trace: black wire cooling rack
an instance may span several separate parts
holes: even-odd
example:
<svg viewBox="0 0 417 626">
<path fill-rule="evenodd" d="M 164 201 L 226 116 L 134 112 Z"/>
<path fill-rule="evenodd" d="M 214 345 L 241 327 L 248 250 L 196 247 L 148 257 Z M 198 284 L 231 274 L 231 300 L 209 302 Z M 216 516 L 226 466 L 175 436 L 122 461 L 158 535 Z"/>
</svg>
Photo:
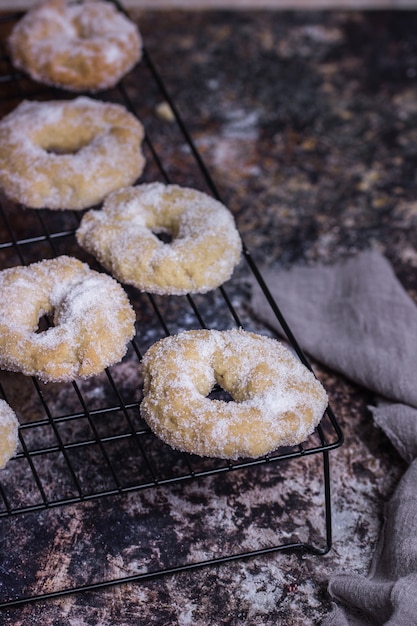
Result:
<svg viewBox="0 0 417 626">
<path fill-rule="evenodd" d="M 21 424 L 18 453 L 0 474 L 0 523 L 3 527 L 2 536 L 19 535 L 17 527 L 33 526 L 33 516 L 65 511 L 94 502 L 120 502 L 120 498 L 133 498 L 163 488 L 174 489 L 178 498 L 184 497 L 185 486 L 197 481 L 202 490 L 210 490 L 213 481 L 240 474 L 254 476 L 261 484 L 264 473 L 280 490 L 287 471 L 295 472 L 309 459 L 314 458 L 315 478 L 320 477 L 320 500 L 314 503 L 323 522 L 321 536 L 298 537 L 294 533 L 271 542 L 231 548 L 219 538 L 217 549 L 200 551 L 194 559 L 172 554 L 156 562 L 136 563 L 116 575 L 103 569 L 100 575 L 84 576 L 63 585 L 54 579 L 49 585 L 29 584 L 27 571 L 13 559 L 13 550 L 3 554 L 0 575 L 0 608 L 141 580 L 279 551 L 324 554 L 330 549 L 332 540 L 329 452 L 342 444 L 343 436 L 332 410 L 328 408 L 320 425 L 304 444 L 280 450 L 261 458 L 231 462 L 200 458 L 174 451 L 155 438 L 140 419 L 138 409 L 141 399 L 139 364 L 141 356 L 152 343 L 162 337 L 185 329 L 202 327 L 224 329 L 236 326 L 257 330 L 245 303 L 247 276 L 254 275 L 290 344 L 304 364 L 310 366 L 263 280 L 249 251 L 244 247 L 243 261 L 228 284 L 204 296 L 162 297 L 140 294 L 127 287 L 128 294 L 137 312 L 137 333 L 124 360 L 93 379 L 66 384 L 45 385 L 36 380 L 5 372 L 0 374 L 0 393 L 17 412 Z M 141 63 L 115 88 L 99 95 L 100 99 L 121 103 L 141 120 L 146 129 L 145 150 L 148 165 L 140 182 L 156 180 L 194 186 L 221 200 L 215 184 L 146 49 Z M 0 269 L 62 254 L 74 255 L 100 270 L 94 260 L 77 246 L 74 234 L 81 217 L 80 213 L 27 209 L 0 197 Z M 11 67 L 4 43 L 0 61 L 1 107 L 2 115 L 12 110 L 23 99 L 43 100 L 73 97 L 67 93 L 36 84 Z M 20 14 L 2 16 L 0 24 L 4 39 Z M 169 122 L 154 113 L 160 102 L 167 104 L 174 117 Z M 30 554 L 32 547 L 29 543 L 24 549 Z M 274 518 L 274 524 L 279 527 L 279 518 Z"/>
</svg>

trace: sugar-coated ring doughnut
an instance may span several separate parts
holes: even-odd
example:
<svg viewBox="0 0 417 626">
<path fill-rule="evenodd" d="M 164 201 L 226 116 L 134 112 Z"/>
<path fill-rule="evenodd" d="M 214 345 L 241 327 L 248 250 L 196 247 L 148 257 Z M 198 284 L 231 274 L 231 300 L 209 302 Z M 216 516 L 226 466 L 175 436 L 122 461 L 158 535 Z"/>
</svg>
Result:
<svg viewBox="0 0 417 626">
<path fill-rule="evenodd" d="M 81 96 L 69 101 L 23 102 L 0 122 L 0 184 L 8 197 L 31 208 L 70 209 L 81 209 L 92 206 L 102 201 L 107 194 L 136 180 L 143 170 L 145 161 L 141 149 L 144 132 L 142 124 L 121 105 L 106 103 Z"/>
<path fill-rule="evenodd" d="M 10 458 L 13 457 L 16 451 L 18 442 L 18 421 L 15 413 L 5 400 L 0 399 L 0 469 L 3 469 Z"/>
<path fill-rule="evenodd" d="M 0 368 L 37 377 L 45 382 L 69 381 L 77 377 L 86 378 L 99 373 L 108 366 L 121 360 L 127 349 L 127 344 L 134 334 L 135 314 L 121 285 L 111 277 L 93 270 L 86 264 L 72 257 L 62 256 L 23 266 L 9 268 L 0 272 Z M 49 318 L 51 326 L 43 330 L 39 329 L 42 318 Z"/>
<path fill-rule="evenodd" d="M 162 339 L 149 348 L 141 362 L 144 381 L 144 397 L 140 407 L 141 414 L 155 434 L 174 448 L 202 456 L 235 459 L 241 457 L 259 457 L 280 447 L 299 444 L 309 436 L 320 421 L 327 406 L 327 394 L 319 381 L 282 343 L 270 338 L 239 329 L 225 330 L 192 330 Z M 207 398 L 216 383 L 233 397 L 231 402 Z"/>
<path fill-rule="evenodd" d="M 26 71 L 35 81 L 76 91 L 97 91 L 114 86 L 141 58 L 142 50 L 142 41 L 137 26 L 111 3 L 99 0 L 76 1 L 54 0 L 47 0 L 29 10 L 15 26 L 9 39 L 9 45 L 12 61 L 15 67 Z"/>
<path fill-rule="evenodd" d="M 159 183 L 151 183 L 118 190 L 107 197 L 101 210 L 91 210 L 84 215 L 76 235 L 78 243 L 92 254 L 121 282 L 133 285 L 142 291 L 159 294 L 173 294 L 204 293 L 213 289 L 229 279 L 240 258 L 242 244 L 231 212 L 221 203 L 204 193 L 193 189 Z M 172 239 L 168 242 L 163 242 L 163 235 Z"/>
</svg>

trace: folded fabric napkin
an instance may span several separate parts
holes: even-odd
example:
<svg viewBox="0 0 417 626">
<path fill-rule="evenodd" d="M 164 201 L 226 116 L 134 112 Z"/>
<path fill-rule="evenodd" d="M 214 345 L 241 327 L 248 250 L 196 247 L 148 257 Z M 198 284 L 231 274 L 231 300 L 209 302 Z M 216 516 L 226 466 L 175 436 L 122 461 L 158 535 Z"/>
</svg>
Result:
<svg viewBox="0 0 417 626">
<path fill-rule="evenodd" d="M 377 407 L 370 407 L 375 421 L 385 432 L 404 459 L 410 464 L 386 510 L 386 519 L 368 577 L 342 574 L 333 576 L 329 583 L 329 592 L 337 603 L 333 612 L 324 622 L 326 626 L 363 626 L 367 625 L 412 626 L 417 623 L 417 498 L 415 487 L 417 478 L 417 338 L 417 307 L 398 281 L 387 259 L 375 250 L 369 250 L 331 266 L 296 267 L 286 271 L 267 270 L 261 274 L 280 307 L 302 349 L 319 361 L 383 397 Z M 282 335 L 282 330 L 258 285 L 254 283 L 252 290 L 252 307 L 255 315 Z"/>
<path fill-rule="evenodd" d="M 371 390 L 391 399 L 417 407 L 417 388 L 415 374 L 417 370 L 417 352 L 415 343 L 405 339 L 405 331 L 408 338 L 417 337 L 417 308 L 396 278 L 388 261 L 376 251 L 367 251 L 333 266 L 295 267 L 287 271 L 268 270 L 263 274 L 265 281 L 276 300 L 302 348 L 316 359 Z M 261 293 L 260 286 L 253 285 L 252 307 L 256 315 L 280 332 L 273 313 Z"/>
</svg>

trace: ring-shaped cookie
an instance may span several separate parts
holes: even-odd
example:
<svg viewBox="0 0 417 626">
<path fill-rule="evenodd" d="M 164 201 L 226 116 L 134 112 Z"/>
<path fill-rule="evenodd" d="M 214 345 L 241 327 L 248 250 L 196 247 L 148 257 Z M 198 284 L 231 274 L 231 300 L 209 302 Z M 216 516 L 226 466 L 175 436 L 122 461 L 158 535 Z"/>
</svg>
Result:
<svg viewBox="0 0 417 626">
<path fill-rule="evenodd" d="M 13 457 L 16 451 L 18 442 L 18 421 L 14 411 L 5 400 L 0 399 L 0 469 L 3 469 L 9 459 Z"/>
<path fill-rule="evenodd" d="M 9 268 L 0 272 L 0 368 L 37 377 L 45 382 L 71 381 L 78 377 L 85 378 L 98 374 L 108 366 L 121 360 L 126 353 L 128 341 L 134 336 L 135 314 L 121 285 L 111 277 L 93 270 L 86 264 L 72 257 L 62 256 L 23 266 Z M 51 322 L 49 327 L 41 328 L 43 319 Z"/>
<path fill-rule="evenodd" d="M 47 0 L 29 10 L 15 26 L 9 39 L 9 46 L 13 63 L 16 67 L 25 71 L 35 80 L 42 83 L 65 88 L 74 91 L 89 91 L 93 92 L 114 86 L 141 58 L 142 50 L 142 41 L 137 26 L 111 3 L 99 0 L 91 0 L 83 1 Z"/>
<path fill-rule="evenodd" d="M 141 414 L 154 433 L 173 448 L 203 456 L 233 459 L 241 457 L 257 457 L 270 452 L 281 446 L 293 446 L 305 440 L 319 423 L 327 406 L 327 394 L 319 381 L 283 344 L 271 338 L 239 329 L 225 330 L 192 330 L 162 339 L 149 348 L 141 362 L 144 381 L 144 397 L 140 407 Z M 229 393 L 233 401 L 212 399 L 208 396 L 216 384 Z"/>
<path fill-rule="evenodd" d="M 204 293 L 213 289 L 229 279 L 240 258 L 242 243 L 231 212 L 221 203 L 203 192 L 175 185 L 165 185 L 161 183 L 151 183 L 119 190 L 107 197 L 101 210 L 90 210 L 83 217 L 76 234 L 78 243 L 97 258 L 104 267 L 121 282 L 133 285 L 142 291 L 158 294 L 181 295 L 191 293 Z"/>
<path fill-rule="evenodd" d="M 106 103 L 81 96 L 69 101 L 25 101 L 0 121 L 0 184 L 8 197 L 31 208 L 68 209 L 77 210 L 92 206 L 102 201 L 110 192 L 134 182 L 142 172 L 145 162 L 141 149 L 144 132 L 142 124 L 121 105 Z"/>
</svg>

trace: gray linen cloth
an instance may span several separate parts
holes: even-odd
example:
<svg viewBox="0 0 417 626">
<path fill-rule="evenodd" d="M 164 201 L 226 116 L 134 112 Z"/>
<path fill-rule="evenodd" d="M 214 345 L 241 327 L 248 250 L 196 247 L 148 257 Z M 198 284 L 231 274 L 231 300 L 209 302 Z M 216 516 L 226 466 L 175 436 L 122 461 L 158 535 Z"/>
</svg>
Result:
<svg viewBox="0 0 417 626">
<path fill-rule="evenodd" d="M 324 622 L 326 626 L 362 626 L 367 625 L 412 626 L 417 624 L 417 463 L 417 307 L 398 281 L 388 261 L 376 251 L 369 250 L 331 266 L 296 267 L 287 271 L 267 270 L 262 274 L 302 349 L 319 361 L 383 397 L 377 407 L 370 407 L 375 421 L 384 431 L 402 456 L 410 465 L 386 507 L 384 527 L 376 549 L 368 577 L 345 574 L 332 575 L 329 584 L 329 591 L 336 604 L 333 612 Z M 252 309 L 257 317 L 282 334 L 281 329 L 259 286 L 254 283 L 252 287 Z"/>
</svg>

